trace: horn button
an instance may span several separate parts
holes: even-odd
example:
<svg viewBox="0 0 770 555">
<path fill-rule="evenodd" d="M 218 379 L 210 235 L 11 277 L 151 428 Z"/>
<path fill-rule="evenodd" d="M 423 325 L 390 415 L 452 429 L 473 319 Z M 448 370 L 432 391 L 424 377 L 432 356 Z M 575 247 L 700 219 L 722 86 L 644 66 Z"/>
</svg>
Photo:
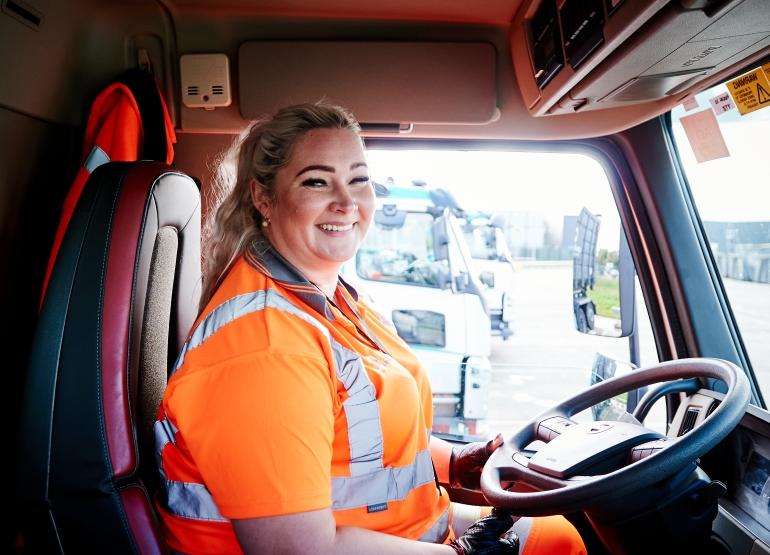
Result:
<svg viewBox="0 0 770 555">
<path fill-rule="evenodd" d="M 586 423 L 573 423 L 565 427 L 562 418 L 553 418 L 541 422 L 540 427 L 547 429 L 558 428 L 558 432 L 551 435 L 549 442 L 537 451 L 529 460 L 527 466 L 546 475 L 564 479 L 579 475 L 594 475 L 598 473 L 610 471 L 625 464 L 629 452 L 635 446 L 648 441 L 663 438 L 661 434 L 635 424 L 623 422 L 613 422 L 601 421 Z"/>
</svg>

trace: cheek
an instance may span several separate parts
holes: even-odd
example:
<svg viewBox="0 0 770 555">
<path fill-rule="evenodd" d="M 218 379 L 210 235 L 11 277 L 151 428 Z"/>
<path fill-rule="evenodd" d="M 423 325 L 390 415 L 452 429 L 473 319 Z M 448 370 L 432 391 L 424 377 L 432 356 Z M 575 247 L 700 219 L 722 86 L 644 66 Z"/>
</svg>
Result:
<svg viewBox="0 0 770 555">
<path fill-rule="evenodd" d="M 307 195 L 299 194 L 287 195 L 278 199 L 276 206 L 284 218 L 293 225 L 306 219 L 311 218 L 314 210 L 313 199 Z"/>
<path fill-rule="evenodd" d="M 371 188 L 361 194 L 357 202 L 359 208 L 359 212 L 362 218 L 366 223 L 367 229 L 373 218 L 375 209 L 375 196 L 373 191 Z"/>
</svg>

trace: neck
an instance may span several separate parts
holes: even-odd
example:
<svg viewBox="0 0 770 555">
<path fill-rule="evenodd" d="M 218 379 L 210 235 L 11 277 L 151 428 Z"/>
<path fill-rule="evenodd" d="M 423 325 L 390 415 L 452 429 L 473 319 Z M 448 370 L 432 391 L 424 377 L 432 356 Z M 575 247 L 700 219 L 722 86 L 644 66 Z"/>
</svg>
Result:
<svg viewBox="0 0 770 555">
<path fill-rule="evenodd" d="M 322 281 L 306 276 L 313 283 L 330 299 L 334 298 L 336 292 L 337 280 L 337 275 L 336 273 L 332 279 Z"/>
<path fill-rule="evenodd" d="M 294 258 L 289 252 L 285 252 L 270 241 L 272 248 L 301 273 L 303 277 L 318 287 L 321 292 L 331 299 L 335 296 L 339 270 L 342 264 L 336 265 L 332 264 L 327 267 L 321 268 L 310 268 Z"/>
</svg>

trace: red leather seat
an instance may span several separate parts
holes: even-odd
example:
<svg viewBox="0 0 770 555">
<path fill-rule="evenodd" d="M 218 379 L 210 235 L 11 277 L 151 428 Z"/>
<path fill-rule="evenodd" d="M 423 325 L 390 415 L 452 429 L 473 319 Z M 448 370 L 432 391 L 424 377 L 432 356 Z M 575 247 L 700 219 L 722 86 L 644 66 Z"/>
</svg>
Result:
<svg viewBox="0 0 770 555">
<path fill-rule="evenodd" d="M 32 552 L 160 553 L 165 551 L 150 497 L 156 478 L 152 426 L 167 374 L 197 313 L 200 288 L 200 197 L 194 180 L 159 162 L 106 163 L 93 172 L 78 203 L 62 243 L 38 322 L 23 401 L 17 471 L 25 548 Z"/>
</svg>

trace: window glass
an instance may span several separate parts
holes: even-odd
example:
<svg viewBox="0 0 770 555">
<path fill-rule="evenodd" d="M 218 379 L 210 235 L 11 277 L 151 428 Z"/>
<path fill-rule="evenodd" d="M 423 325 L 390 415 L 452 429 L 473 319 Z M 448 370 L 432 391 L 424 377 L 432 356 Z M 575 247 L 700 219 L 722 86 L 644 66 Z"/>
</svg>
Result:
<svg viewBox="0 0 770 555">
<path fill-rule="evenodd" d="M 447 261 L 435 261 L 432 234 L 433 216 L 424 212 L 405 212 L 403 219 L 399 218 L 393 223 L 377 217 L 356 257 L 356 270 L 359 276 L 367 280 L 372 280 L 432 287 L 438 287 L 441 272 L 446 271 Z"/>
<path fill-rule="evenodd" d="M 472 226 L 469 228 L 464 229 L 464 235 L 470 249 L 471 255 L 474 259 L 491 260 L 498 257 L 496 240 L 495 229 L 489 226 Z"/>
<path fill-rule="evenodd" d="M 368 160 L 373 181 L 390 186 L 395 193 L 378 201 L 378 207 L 390 203 L 407 212 L 406 222 L 418 214 L 419 225 L 389 230 L 386 238 L 375 224 L 356 261 L 359 285 L 384 314 L 397 316 L 396 326 L 428 370 L 434 394 L 434 431 L 483 435 L 512 432 L 544 410 L 588 387 L 598 379 L 594 368 L 597 352 L 622 362 L 629 362 L 629 339 L 578 333 L 573 312 L 573 256 L 577 216 L 585 208 L 600 218 L 598 248 L 603 255 L 597 277 L 617 280 L 617 260 L 621 229 L 618 214 L 607 177 L 597 160 L 579 154 L 494 151 L 420 150 L 380 150 L 369 147 Z M 637 295 L 641 364 L 652 364 L 658 359 L 642 298 Z M 440 330 L 443 347 L 416 339 L 423 315 L 444 315 Z M 434 198 L 447 199 L 446 227 L 437 215 L 419 206 L 418 197 L 429 205 Z M 608 294 L 605 302 L 608 316 L 618 316 L 618 298 Z M 435 327 L 425 324 L 426 334 L 436 338 Z M 432 285 L 418 289 L 410 285 Z M 605 318 L 597 312 L 597 322 Z"/>
<path fill-rule="evenodd" d="M 768 135 L 770 131 L 770 109 L 761 109 L 742 116 L 737 109 L 719 110 L 716 116 L 729 156 L 698 163 L 680 120 L 684 117 L 701 111 L 712 110 L 710 100 L 727 94 L 727 87 L 723 83 L 696 96 L 698 109 L 688 111 L 678 106 L 672 113 L 673 132 L 691 191 L 724 284 L 725 289 L 759 386 L 766 400 L 770 394 L 770 295 L 770 197 L 765 173 Z"/>
</svg>

